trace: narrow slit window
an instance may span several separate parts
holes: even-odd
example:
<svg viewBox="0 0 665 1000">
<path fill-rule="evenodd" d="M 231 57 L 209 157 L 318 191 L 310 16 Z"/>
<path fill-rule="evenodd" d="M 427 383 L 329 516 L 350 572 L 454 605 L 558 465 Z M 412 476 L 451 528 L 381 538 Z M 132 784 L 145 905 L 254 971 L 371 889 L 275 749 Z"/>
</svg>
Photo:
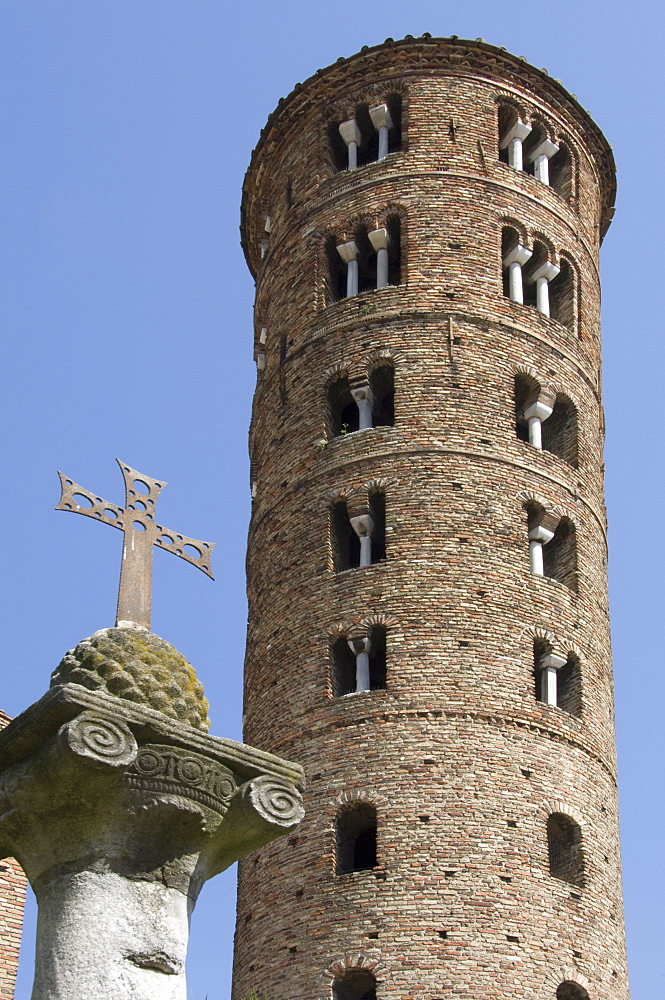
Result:
<svg viewBox="0 0 665 1000">
<path fill-rule="evenodd" d="M 374 400 L 373 409 L 373 426 L 393 426 L 395 421 L 394 393 L 394 368 L 389 362 L 374 366 L 370 373 L 369 382 Z"/>
</svg>

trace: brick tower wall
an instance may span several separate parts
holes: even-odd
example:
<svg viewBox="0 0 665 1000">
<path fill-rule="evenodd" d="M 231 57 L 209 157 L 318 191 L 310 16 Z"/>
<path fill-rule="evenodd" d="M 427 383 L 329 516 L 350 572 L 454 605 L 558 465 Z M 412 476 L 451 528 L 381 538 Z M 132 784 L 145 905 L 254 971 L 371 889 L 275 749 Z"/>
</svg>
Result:
<svg viewBox="0 0 665 1000">
<path fill-rule="evenodd" d="M 0 861 L 0 999 L 5 1000 L 13 1000 L 17 973 L 24 911 L 26 888 L 26 878 L 21 868 L 12 857 Z M 11 720 L 4 712 L 0 711 L 0 729 L 4 728 Z"/>
<path fill-rule="evenodd" d="M 247 857 L 240 865 L 233 998 L 241 1000 L 253 990 L 270 1000 L 357 1000 L 345 968 L 370 969 L 380 1000 L 433 1000 L 450 995 L 489 1000 L 525 995 L 536 1000 L 626 1000 L 628 995 L 621 895 L 603 492 L 603 420 L 600 395 L 599 245 L 611 215 L 615 179 L 610 149 L 590 118 L 558 82 L 506 52 L 480 42 L 424 38 L 377 46 L 319 72 L 280 103 L 262 134 L 245 181 L 242 241 L 256 281 L 255 350 L 260 361 L 250 441 L 254 501 L 248 552 L 249 629 L 245 681 L 246 741 L 300 762 L 308 771 L 307 816 L 297 834 Z M 332 302 L 328 247 L 352 241 L 360 225 L 379 230 L 388 218 L 401 220 L 399 283 Z M 502 228 L 512 227 L 527 250 L 543 246 L 551 263 L 568 262 L 574 283 L 565 324 L 503 294 Z M 353 171 L 334 167 L 328 128 L 397 95 L 402 100 L 402 148 Z M 381 360 L 394 366 L 395 424 L 334 436 L 328 416 L 327 388 L 342 373 L 358 386 Z M 570 152 L 568 186 L 562 193 L 499 159 L 498 119 L 505 105 Z M 538 382 L 541 400 L 567 397 L 577 411 L 577 464 L 517 437 L 514 380 Z M 372 565 L 335 572 L 330 507 L 341 496 L 352 514 L 366 509 L 368 495 L 378 488 L 385 494 L 386 558 Z M 337 637 L 364 635 L 377 623 L 386 629 L 386 688 L 333 696 L 330 648 Z M 377 818 L 377 865 L 337 875 L 336 816 L 353 802 L 374 806 Z M 561 580 L 533 574 L 529 564 L 528 511 L 535 504 L 551 521 L 573 525 L 577 559 L 566 549 Z M 573 711 L 537 700 L 533 645 L 568 655 L 578 670 Z M 566 816 L 580 836 L 584 872 L 575 882 L 552 874 L 548 852 L 548 816 Z"/>
</svg>

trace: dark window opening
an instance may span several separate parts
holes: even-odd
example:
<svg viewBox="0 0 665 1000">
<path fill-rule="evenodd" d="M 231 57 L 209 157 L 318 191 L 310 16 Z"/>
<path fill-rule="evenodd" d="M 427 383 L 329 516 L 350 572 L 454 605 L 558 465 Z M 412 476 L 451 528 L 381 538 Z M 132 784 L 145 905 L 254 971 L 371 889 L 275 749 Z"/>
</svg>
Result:
<svg viewBox="0 0 665 1000">
<path fill-rule="evenodd" d="M 567 201 L 571 201 L 573 192 L 572 177 L 572 168 L 570 152 L 565 144 L 560 144 L 559 150 L 549 161 L 549 175 L 550 185 L 560 197 Z"/>
<path fill-rule="evenodd" d="M 328 126 L 328 135 L 331 158 L 334 166 L 337 171 L 346 170 L 348 167 L 348 149 L 339 131 L 339 122 L 335 121 L 331 121 Z"/>
<path fill-rule="evenodd" d="M 387 104 L 391 117 L 394 126 L 389 130 L 389 153 L 402 150 L 402 96 L 399 94 L 394 94 L 389 96 L 385 102 Z"/>
<path fill-rule="evenodd" d="M 547 137 L 544 127 L 535 124 L 523 144 L 523 150 L 524 170 L 533 176 L 534 172 L 534 161 L 532 161 L 530 155 Z"/>
<path fill-rule="evenodd" d="M 557 987 L 556 996 L 556 1000 L 589 1000 L 589 993 L 578 984 L 571 981 L 564 981 Z"/>
<path fill-rule="evenodd" d="M 540 391 L 540 385 L 534 378 L 524 373 L 519 373 L 515 376 L 514 383 L 515 417 L 515 429 L 518 440 L 529 442 L 528 421 L 524 419 L 524 411 L 537 401 Z"/>
<path fill-rule="evenodd" d="M 401 221 L 399 216 L 391 216 L 387 219 L 386 226 L 389 236 L 389 254 L 388 283 L 391 285 L 399 285 L 401 282 Z"/>
<path fill-rule="evenodd" d="M 348 643 L 346 637 L 341 636 L 331 646 L 331 682 L 333 697 L 340 697 L 355 692 L 356 688 L 356 658 Z"/>
<path fill-rule="evenodd" d="M 355 432 L 359 427 L 359 416 L 358 407 L 351 394 L 348 377 L 344 375 L 330 383 L 328 390 L 328 414 L 330 434 L 334 437 Z"/>
<path fill-rule="evenodd" d="M 574 467 L 578 467 L 578 425 L 576 408 L 570 399 L 560 392 L 556 397 L 552 413 L 542 424 L 542 441 L 543 449 L 552 453 Z"/>
<path fill-rule="evenodd" d="M 376 1000 L 376 980 L 372 974 L 364 970 L 352 969 L 345 973 L 343 978 L 334 980 L 332 991 L 333 1000 Z"/>
<path fill-rule="evenodd" d="M 331 236 L 326 243 L 326 253 L 328 269 L 327 298 L 329 302 L 333 302 L 338 301 L 346 297 L 347 285 L 347 267 L 337 251 L 338 240 L 335 236 Z"/>
<path fill-rule="evenodd" d="M 357 229 L 354 237 L 358 251 L 357 259 L 358 263 L 358 294 L 376 289 L 377 281 L 377 255 L 369 240 L 367 226 L 362 226 Z"/>
<path fill-rule="evenodd" d="M 373 413 L 373 426 L 394 426 L 394 370 L 392 364 L 384 363 L 374 367 L 370 373 L 369 382 L 374 398 Z"/>
<path fill-rule="evenodd" d="M 502 262 L 511 251 L 520 244 L 520 237 L 518 232 L 512 227 L 506 226 L 502 228 L 501 239 L 501 258 Z M 502 264 L 502 288 L 504 296 L 510 298 L 510 292 L 509 269 Z"/>
<path fill-rule="evenodd" d="M 378 133 L 371 120 L 369 113 L 369 106 L 366 104 L 362 104 L 356 107 L 355 119 L 361 135 L 361 141 L 358 151 L 358 157 L 357 161 L 358 167 L 361 167 L 378 160 L 379 138 Z"/>
<path fill-rule="evenodd" d="M 334 569 L 336 573 L 360 566 L 360 540 L 351 524 L 347 505 L 345 501 L 339 500 L 331 508 L 331 537 Z"/>
<path fill-rule="evenodd" d="M 387 638 L 386 629 L 382 626 L 374 626 L 371 630 L 369 635 L 370 641 L 369 666 L 370 682 L 370 689 L 373 690 L 385 689 L 387 677 Z"/>
<path fill-rule="evenodd" d="M 506 104 L 500 104 L 498 110 L 498 140 L 499 146 L 504 137 L 517 121 L 518 117 L 518 112 L 512 105 Z M 498 154 L 500 161 L 506 164 L 509 164 L 508 149 L 507 147 L 498 149 Z"/>
<path fill-rule="evenodd" d="M 541 675 L 542 671 L 541 666 L 543 658 L 551 652 L 551 645 L 545 640 L 538 638 L 533 642 L 533 673 L 536 701 L 542 701 Z"/>
<path fill-rule="evenodd" d="M 554 877 L 566 882 L 579 886 L 584 886 L 584 869 L 581 845 L 581 830 L 578 824 L 568 817 L 559 813 L 548 816 L 547 825 L 548 853 L 550 874 Z"/>
<path fill-rule="evenodd" d="M 375 808 L 367 803 L 361 803 L 343 809 L 339 812 L 336 825 L 337 843 L 337 874 L 373 869 L 377 863 L 377 820 Z"/>
<path fill-rule="evenodd" d="M 575 285 L 573 269 L 569 263 L 563 257 L 560 261 L 560 271 L 556 278 L 549 282 L 550 311 L 551 317 L 573 331 L 575 323 Z"/>
<path fill-rule="evenodd" d="M 557 703 L 559 708 L 578 718 L 581 714 L 582 704 L 581 672 L 579 659 L 573 654 L 569 652 L 566 664 L 557 671 Z"/>
<path fill-rule="evenodd" d="M 539 268 L 548 261 L 549 257 L 548 251 L 544 244 L 538 241 L 534 241 L 532 255 L 524 269 L 524 304 L 536 307 L 537 303 L 536 281 L 529 281 L 529 275 L 532 274 Z"/>
<path fill-rule="evenodd" d="M 371 493 L 369 500 L 369 514 L 373 522 L 373 528 L 371 538 L 371 562 L 376 563 L 385 559 L 386 555 L 385 520 L 385 494 L 379 491 Z"/>
<path fill-rule="evenodd" d="M 544 575 L 560 582 L 573 591 L 577 591 L 577 564 L 576 533 L 574 524 L 567 518 L 561 518 L 557 526 L 552 539 L 543 546 L 543 563 Z"/>
</svg>

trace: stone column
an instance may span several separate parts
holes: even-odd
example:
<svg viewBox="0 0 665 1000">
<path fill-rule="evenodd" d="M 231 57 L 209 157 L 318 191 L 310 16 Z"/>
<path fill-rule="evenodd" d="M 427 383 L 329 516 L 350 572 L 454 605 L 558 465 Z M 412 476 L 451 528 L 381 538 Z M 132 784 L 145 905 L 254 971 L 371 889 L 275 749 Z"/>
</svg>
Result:
<svg viewBox="0 0 665 1000">
<path fill-rule="evenodd" d="M 376 286 L 378 290 L 388 285 L 389 267 L 389 235 L 386 228 L 381 228 L 368 233 L 368 237 L 373 248 L 377 254 L 377 281 Z"/>
<path fill-rule="evenodd" d="M 374 528 L 374 523 L 372 517 L 368 513 L 357 516 L 350 517 L 350 522 L 360 541 L 360 558 L 359 567 L 365 567 L 371 565 L 371 539 Z"/>
<path fill-rule="evenodd" d="M 190 916 L 203 883 L 243 855 L 294 828 L 302 817 L 300 767 L 247 746 L 207 735 L 188 721 L 187 684 L 182 685 L 167 714 L 103 691 L 103 678 L 122 678 L 126 691 L 136 666 L 136 646 L 123 669 L 117 659 L 101 658 L 98 643 L 92 656 L 83 657 L 73 669 L 78 682 L 58 684 L 0 733 L 0 853 L 17 858 L 34 889 L 39 907 L 33 1000 L 186 1000 L 185 966 Z M 159 661 L 152 643 L 153 662 L 142 666 L 138 698 L 151 686 L 164 692 L 178 691 L 179 681 L 170 659 Z M 91 690 L 79 681 L 97 682 L 98 690 Z M 102 630 L 113 638 L 124 629 Z"/>
<path fill-rule="evenodd" d="M 347 146 L 348 154 L 348 169 L 353 170 L 357 168 L 357 152 L 361 142 L 361 132 L 354 118 L 344 122 L 339 125 L 339 132 L 343 140 Z"/>
<path fill-rule="evenodd" d="M 514 124 L 505 134 L 500 143 L 500 149 L 508 148 L 508 164 L 518 170 L 523 170 L 523 142 L 532 130 L 531 126 L 523 122 L 519 118 Z"/>
<path fill-rule="evenodd" d="M 567 657 L 551 652 L 542 657 L 539 665 L 541 670 L 540 679 L 540 700 L 549 705 L 557 706 L 558 702 L 557 697 L 557 671 L 567 663 Z"/>
<path fill-rule="evenodd" d="M 355 241 L 350 241 L 337 246 L 337 251 L 347 267 L 347 277 L 346 296 L 350 297 L 358 294 L 358 263 L 357 259 L 358 249 Z"/>
<path fill-rule="evenodd" d="M 542 449 L 542 422 L 550 417 L 553 411 L 553 408 L 540 401 L 536 401 L 524 411 L 523 417 L 528 421 L 529 442 L 532 446 L 538 449 Z"/>
<path fill-rule="evenodd" d="M 356 658 L 356 693 L 370 690 L 369 656 L 371 649 L 371 645 L 369 637 L 360 637 L 348 640 L 348 644 Z"/>
<path fill-rule="evenodd" d="M 528 156 L 528 161 L 533 162 L 535 178 L 545 184 L 549 185 L 549 159 L 559 151 L 559 146 L 548 139 L 544 139 L 541 143 L 530 152 Z"/>
<path fill-rule="evenodd" d="M 373 410 L 375 399 L 369 384 L 365 384 L 351 389 L 351 394 L 357 405 L 359 414 L 359 430 L 370 429 L 373 425 Z"/>
<path fill-rule="evenodd" d="M 382 104 L 369 109 L 370 117 L 375 128 L 379 134 L 378 162 L 388 156 L 389 140 L 389 131 L 393 126 L 393 122 L 387 104 Z"/>
<path fill-rule="evenodd" d="M 519 243 L 503 258 L 503 267 L 508 268 L 509 274 L 509 296 L 511 300 L 520 303 L 524 303 L 522 272 L 522 267 L 532 257 L 532 253 Z"/>
<path fill-rule="evenodd" d="M 549 286 L 549 282 L 558 276 L 561 269 L 550 262 L 545 262 L 532 273 L 528 278 L 528 283 L 536 283 L 536 307 L 539 312 L 548 317 L 550 316 Z"/>
</svg>

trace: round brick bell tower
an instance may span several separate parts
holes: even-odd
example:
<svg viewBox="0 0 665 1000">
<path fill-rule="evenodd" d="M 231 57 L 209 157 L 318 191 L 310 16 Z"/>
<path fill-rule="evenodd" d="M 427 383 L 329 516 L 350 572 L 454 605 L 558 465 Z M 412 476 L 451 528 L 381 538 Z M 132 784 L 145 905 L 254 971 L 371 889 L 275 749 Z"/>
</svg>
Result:
<svg viewBox="0 0 665 1000">
<path fill-rule="evenodd" d="M 256 993 L 267 1000 L 433 1000 L 451 996 L 482 1000 L 627 1000 L 621 889 L 607 589 L 600 383 L 599 246 L 612 214 L 615 185 L 612 151 L 595 124 L 558 80 L 488 43 L 423 36 L 371 47 L 318 72 L 281 102 L 263 131 L 246 177 L 242 213 L 243 246 L 256 281 L 255 350 L 258 372 L 251 436 L 253 510 L 248 553 L 249 624 L 245 695 L 246 741 L 304 764 L 308 775 L 307 816 L 296 834 L 240 862 L 233 1000 Z"/>
</svg>

